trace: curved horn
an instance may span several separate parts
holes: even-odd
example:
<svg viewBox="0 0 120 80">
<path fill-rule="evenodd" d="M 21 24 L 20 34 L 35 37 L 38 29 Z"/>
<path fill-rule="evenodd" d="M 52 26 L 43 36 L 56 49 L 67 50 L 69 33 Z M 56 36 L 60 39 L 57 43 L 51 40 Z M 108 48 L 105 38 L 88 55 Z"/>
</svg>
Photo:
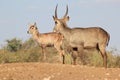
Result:
<svg viewBox="0 0 120 80">
<path fill-rule="evenodd" d="M 66 7 L 66 12 L 64 16 L 65 18 L 67 16 L 68 12 L 68 4 Z"/>
<path fill-rule="evenodd" d="M 55 16 L 57 19 L 57 9 L 58 5 L 57 3 L 55 10 Z"/>
</svg>

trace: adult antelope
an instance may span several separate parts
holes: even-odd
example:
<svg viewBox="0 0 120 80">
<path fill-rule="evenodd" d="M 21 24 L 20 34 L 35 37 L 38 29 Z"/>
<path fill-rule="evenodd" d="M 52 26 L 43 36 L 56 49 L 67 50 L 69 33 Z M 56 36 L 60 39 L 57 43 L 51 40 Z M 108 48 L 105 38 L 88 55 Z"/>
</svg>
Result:
<svg viewBox="0 0 120 80">
<path fill-rule="evenodd" d="M 103 64 L 106 69 L 107 67 L 107 61 L 106 46 L 108 45 L 110 37 L 108 33 L 106 32 L 108 31 L 106 31 L 100 27 L 96 27 L 80 28 L 71 28 L 67 26 L 66 22 L 69 21 L 69 16 L 67 16 L 68 12 L 68 5 L 66 8 L 66 12 L 64 16 L 62 17 L 64 18 L 59 19 L 57 16 L 57 8 L 58 4 L 55 9 L 55 16 L 53 16 L 54 22 L 55 22 L 54 31 L 62 34 L 69 44 L 71 44 L 75 46 L 75 45 L 78 46 L 78 44 L 84 43 L 83 44 L 83 48 L 89 48 L 87 47 L 92 48 L 97 48 L 97 50 L 101 53 L 103 60 Z"/>
<path fill-rule="evenodd" d="M 32 38 L 36 41 L 37 41 L 37 42 L 42 49 L 43 56 L 43 60 L 46 60 L 46 52 L 45 48 L 49 46 L 54 46 L 56 48 L 60 55 L 61 56 L 63 57 L 63 65 L 64 63 L 64 52 L 62 48 L 61 47 L 63 36 L 59 33 L 54 32 L 46 33 L 41 33 L 39 32 L 37 27 L 36 24 L 35 22 L 33 25 L 30 25 L 29 30 L 26 32 L 32 34 Z"/>
</svg>

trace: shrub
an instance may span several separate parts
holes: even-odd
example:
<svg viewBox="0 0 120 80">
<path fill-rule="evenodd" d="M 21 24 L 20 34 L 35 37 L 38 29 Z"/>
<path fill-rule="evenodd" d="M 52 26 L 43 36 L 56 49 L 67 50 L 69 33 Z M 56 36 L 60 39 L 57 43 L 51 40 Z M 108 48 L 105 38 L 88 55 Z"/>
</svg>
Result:
<svg viewBox="0 0 120 80">
<path fill-rule="evenodd" d="M 120 56 L 116 56 L 116 60 L 115 63 L 116 67 L 119 67 L 120 69 Z"/>
<path fill-rule="evenodd" d="M 26 50 L 34 47 L 38 46 L 36 42 L 31 38 L 27 40 L 22 44 L 22 48 Z"/>
<path fill-rule="evenodd" d="M 8 51 L 15 52 L 21 49 L 22 43 L 22 41 L 20 40 L 16 40 L 18 39 L 14 38 L 10 40 L 6 40 L 7 44 L 7 47 L 6 47 Z"/>
</svg>

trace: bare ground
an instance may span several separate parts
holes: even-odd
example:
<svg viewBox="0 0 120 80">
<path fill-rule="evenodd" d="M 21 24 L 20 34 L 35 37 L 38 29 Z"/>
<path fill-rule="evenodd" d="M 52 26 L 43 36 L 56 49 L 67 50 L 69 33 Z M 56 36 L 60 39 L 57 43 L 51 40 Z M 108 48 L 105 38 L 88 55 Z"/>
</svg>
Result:
<svg viewBox="0 0 120 80">
<path fill-rule="evenodd" d="M 120 80 L 120 68 L 111 68 L 105 69 L 101 67 L 92 67 L 77 65 L 73 66 L 75 65 L 71 65 L 65 64 L 66 65 L 53 63 L 52 64 L 50 63 L 44 63 L 34 62 L 36 63 L 30 62 L 32 63 L 16 63 L 4 64 L 0 64 L 0 80 Z"/>
</svg>

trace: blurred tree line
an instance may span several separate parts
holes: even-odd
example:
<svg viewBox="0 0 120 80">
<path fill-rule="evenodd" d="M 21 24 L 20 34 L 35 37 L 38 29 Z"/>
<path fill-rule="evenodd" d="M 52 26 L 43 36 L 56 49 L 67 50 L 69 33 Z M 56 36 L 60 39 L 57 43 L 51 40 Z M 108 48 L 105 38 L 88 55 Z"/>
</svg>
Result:
<svg viewBox="0 0 120 80">
<path fill-rule="evenodd" d="M 22 40 L 16 38 L 12 38 L 14 39 L 6 40 L 7 44 L 2 48 L 0 50 L 0 63 L 8 63 L 25 62 L 42 62 L 42 53 L 41 49 L 37 43 L 31 38 L 27 40 L 24 42 L 22 42 Z M 86 51 L 82 57 L 82 59 L 80 58 L 78 58 L 77 63 L 81 65 L 96 66 L 100 67 L 104 64 L 102 64 L 103 61 L 101 55 L 96 51 L 87 51 L 87 53 Z M 113 48 L 109 51 L 107 51 L 108 57 L 108 67 L 120 67 L 120 55 L 118 54 L 119 55 L 114 55 L 116 51 L 117 50 Z M 47 58 L 46 62 L 53 63 L 58 63 L 59 60 L 58 59 L 59 55 L 57 51 L 54 47 L 47 47 L 46 52 Z M 67 64 L 71 64 L 72 60 L 71 55 L 69 54 L 65 54 L 65 63 Z"/>
</svg>

